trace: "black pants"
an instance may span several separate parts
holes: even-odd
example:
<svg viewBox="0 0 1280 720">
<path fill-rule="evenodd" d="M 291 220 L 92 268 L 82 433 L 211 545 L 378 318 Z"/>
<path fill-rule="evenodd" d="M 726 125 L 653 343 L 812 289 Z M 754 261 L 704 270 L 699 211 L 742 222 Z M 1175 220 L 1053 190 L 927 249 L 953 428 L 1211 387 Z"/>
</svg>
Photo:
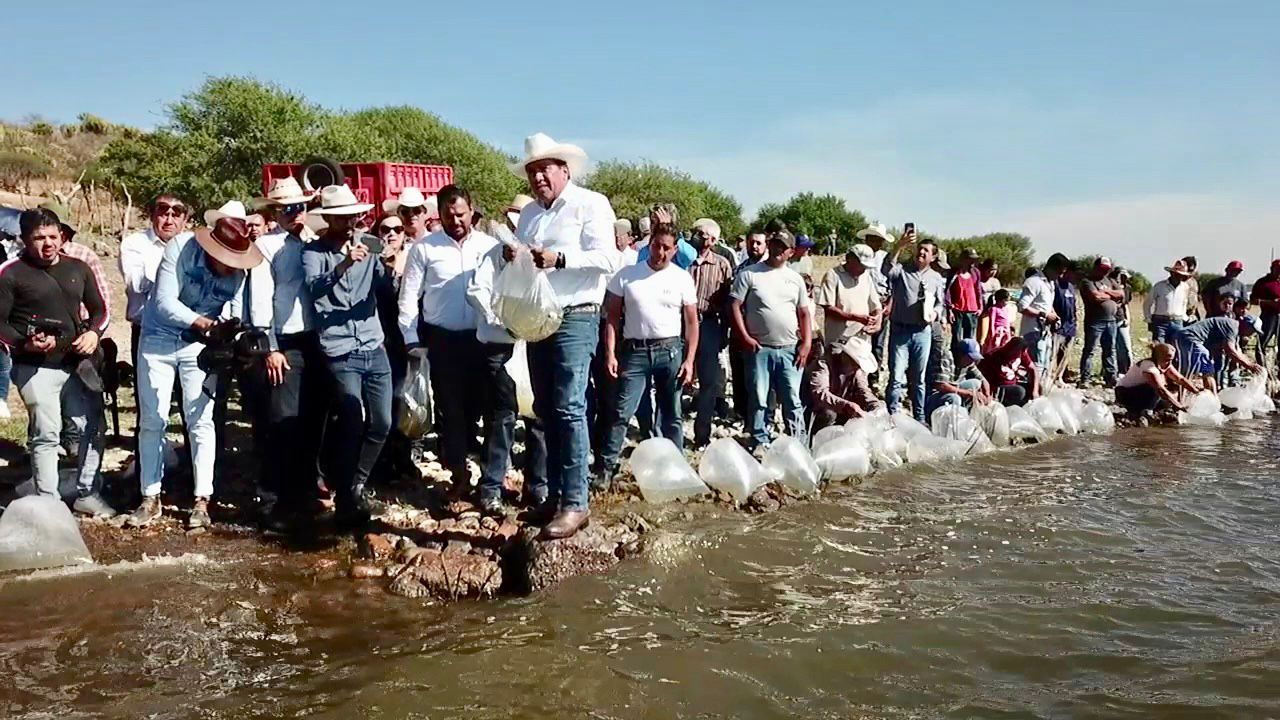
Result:
<svg viewBox="0 0 1280 720">
<path fill-rule="evenodd" d="M 424 339 L 428 353 L 432 394 L 440 426 L 437 430 L 441 462 L 455 477 L 465 475 L 469 436 L 476 429 L 472 420 L 484 403 L 485 392 L 482 386 L 482 352 L 474 330 L 452 331 L 437 326 L 421 325 L 420 337 Z M 514 384 L 510 394 L 514 403 Z"/>
<path fill-rule="evenodd" d="M 264 469 L 264 489 L 277 495 L 280 507 L 288 509 L 314 495 L 316 488 L 318 454 L 326 415 L 333 399 L 332 387 L 316 334 L 311 332 L 279 336 L 279 347 L 289 366 L 280 385 L 272 386 L 266 376 L 265 364 L 258 365 L 256 375 L 264 396 L 265 446 L 262 454 Z"/>
<path fill-rule="evenodd" d="M 996 399 L 1004 406 L 1024 406 L 1028 400 L 1028 391 L 1025 386 L 1018 384 L 1004 385 L 997 388 L 996 393 Z"/>
<path fill-rule="evenodd" d="M 738 417 L 740 422 L 747 423 L 751 420 L 750 410 L 751 396 L 751 388 L 746 375 L 746 370 L 743 359 L 744 352 L 735 345 L 731 345 L 729 355 L 733 404 L 735 413 Z"/>
<path fill-rule="evenodd" d="M 516 384 L 506 370 L 506 363 L 512 358 L 513 346 L 509 344 L 491 344 L 477 342 L 478 356 L 477 369 L 480 373 L 479 383 L 483 402 L 480 408 L 485 430 L 483 454 L 481 465 L 480 491 L 483 498 L 500 498 L 505 477 L 510 466 L 517 409 Z M 468 418 L 468 429 L 474 425 Z"/>
<path fill-rule="evenodd" d="M 1156 389 L 1145 383 L 1143 385 L 1128 387 L 1116 386 L 1115 391 L 1117 402 L 1132 414 L 1136 415 L 1146 411 L 1155 410 L 1162 405 L 1163 401 Z"/>
</svg>

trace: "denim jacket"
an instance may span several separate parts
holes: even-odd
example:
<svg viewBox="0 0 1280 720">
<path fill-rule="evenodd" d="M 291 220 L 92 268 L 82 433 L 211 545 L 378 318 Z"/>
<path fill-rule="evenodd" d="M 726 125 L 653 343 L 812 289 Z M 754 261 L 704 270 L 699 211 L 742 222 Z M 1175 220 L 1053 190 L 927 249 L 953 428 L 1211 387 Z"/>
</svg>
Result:
<svg viewBox="0 0 1280 720">
<path fill-rule="evenodd" d="M 167 244 L 157 272 L 155 285 L 142 312 L 142 336 L 176 340 L 201 316 L 217 319 L 239 315 L 245 272 L 239 269 L 226 276 L 217 275 L 209 266 L 206 253 L 191 233 L 177 236 Z"/>
<path fill-rule="evenodd" d="M 346 256 L 341 249 L 332 249 L 323 237 L 307 244 L 302 254 L 305 283 L 315 304 L 316 314 L 315 325 L 322 351 L 329 357 L 340 357 L 355 351 L 367 352 L 384 345 L 384 335 L 377 308 L 378 303 L 377 292 L 379 287 L 390 281 L 376 250 L 382 246 L 377 238 L 365 235 L 359 239 L 370 248 L 370 256 L 339 274 L 336 269 Z"/>
</svg>

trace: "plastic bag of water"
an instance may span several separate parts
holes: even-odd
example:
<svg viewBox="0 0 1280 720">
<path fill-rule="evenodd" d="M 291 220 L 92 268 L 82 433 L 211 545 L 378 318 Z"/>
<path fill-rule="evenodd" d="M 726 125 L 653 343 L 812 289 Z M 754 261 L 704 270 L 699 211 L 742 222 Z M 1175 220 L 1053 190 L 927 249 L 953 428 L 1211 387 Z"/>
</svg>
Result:
<svg viewBox="0 0 1280 720">
<path fill-rule="evenodd" d="M 971 417 L 989 438 L 994 446 L 1001 447 L 1010 445 L 1010 419 L 1006 409 L 1000 402 L 990 402 L 988 403 L 976 403 L 971 412 Z"/>
<path fill-rule="evenodd" d="M 817 491 L 820 477 L 820 469 L 802 442 L 793 437 L 783 435 L 772 441 L 763 459 L 763 466 L 766 472 L 785 486 L 802 494 L 810 494 Z"/>
<path fill-rule="evenodd" d="M 1116 427 L 1114 417 L 1109 407 L 1104 403 L 1097 401 L 1087 403 L 1081 412 L 1081 428 L 1082 432 L 1093 434 L 1108 434 Z"/>
<path fill-rule="evenodd" d="M 46 496 L 28 496 L 12 501 L 0 517 L 0 571 L 28 570 L 91 563 L 92 559 L 80 533 L 78 525 L 67 506 L 60 500 Z"/>
<path fill-rule="evenodd" d="M 1049 435 L 1029 413 L 1024 407 L 1016 406 L 1011 406 L 1006 408 L 1009 421 L 1009 435 L 1011 439 L 1020 439 L 1026 441 L 1043 442 L 1047 441 Z"/>
<path fill-rule="evenodd" d="M 699 477 L 711 488 L 727 493 L 739 503 L 745 502 L 754 491 L 769 481 L 769 475 L 755 458 L 750 455 L 741 445 L 731 438 L 721 438 L 712 442 L 703 453 L 698 470 Z"/>
<path fill-rule="evenodd" d="M 644 499 L 652 503 L 663 503 L 682 498 L 693 497 L 707 493 L 708 489 L 691 467 L 680 450 L 667 438 L 650 438 L 640 443 L 630 458 L 631 471 Z"/>
<path fill-rule="evenodd" d="M 871 459 L 868 451 L 862 443 L 854 441 L 850 438 L 837 440 L 823 444 L 814 454 L 814 459 L 824 478 L 829 481 L 835 481 L 864 476 L 871 472 Z"/>
<path fill-rule="evenodd" d="M 1045 397 L 1032 399 L 1025 407 L 1027 412 L 1030 416 L 1042 429 L 1048 435 L 1059 432 L 1063 432 L 1063 422 L 1055 406 L 1049 398 Z"/>
<path fill-rule="evenodd" d="M 534 265 L 532 255 L 528 248 L 521 247 L 516 250 L 514 259 L 501 270 L 494 283 L 492 310 L 508 331 L 518 339 L 534 342 L 547 338 L 558 329 L 563 319 L 563 312 L 556 294 L 545 274 Z"/>
</svg>

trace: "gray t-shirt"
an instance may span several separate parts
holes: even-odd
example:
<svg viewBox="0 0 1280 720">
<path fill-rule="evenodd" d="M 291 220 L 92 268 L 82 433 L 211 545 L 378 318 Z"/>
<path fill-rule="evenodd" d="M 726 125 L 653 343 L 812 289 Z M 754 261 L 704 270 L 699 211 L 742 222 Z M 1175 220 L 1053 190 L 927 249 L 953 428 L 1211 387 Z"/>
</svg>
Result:
<svg viewBox="0 0 1280 720">
<path fill-rule="evenodd" d="M 891 322 L 920 327 L 928 325 L 938 318 L 944 307 L 945 279 L 930 267 L 919 271 L 913 258 L 904 263 L 895 261 L 895 256 L 887 255 L 881 266 L 893 304 L 890 318 Z"/>
<path fill-rule="evenodd" d="M 774 347 L 791 347 L 798 343 L 798 307 L 811 307 L 802 275 L 787 267 L 775 268 L 763 262 L 747 267 L 739 273 L 733 283 L 730 294 L 733 299 L 743 303 L 744 322 L 750 335 L 762 345 Z"/>
<path fill-rule="evenodd" d="M 1109 278 L 1098 280 L 1086 279 L 1081 282 L 1081 293 L 1085 308 L 1085 323 L 1112 321 L 1117 319 L 1119 305 L 1117 301 L 1109 299 L 1100 303 L 1092 297 L 1092 293 L 1118 290 L 1117 284 Z"/>
</svg>

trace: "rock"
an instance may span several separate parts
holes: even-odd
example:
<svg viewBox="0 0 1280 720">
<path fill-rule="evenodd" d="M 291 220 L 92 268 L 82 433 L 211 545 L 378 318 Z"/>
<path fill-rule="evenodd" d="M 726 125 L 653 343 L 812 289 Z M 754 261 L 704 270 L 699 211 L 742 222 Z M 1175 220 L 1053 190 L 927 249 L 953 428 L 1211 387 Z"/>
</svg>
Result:
<svg viewBox="0 0 1280 720">
<path fill-rule="evenodd" d="M 399 539 L 397 535 L 369 533 L 364 536 L 362 540 L 361 554 L 365 557 L 378 561 L 385 561 L 394 556 Z"/>
<path fill-rule="evenodd" d="M 470 533 L 474 533 L 480 529 L 480 521 L 478 516 L 470 516 L 466 517 L 460 518 L 455 529 Z"/>
<path fill-rule="evenodd" d="M 512 589 L 527 592 L 537 592 L 577 575 L 602 573 L 613 567 L 624 557 L 638 549 L 639 534 L 622 525 L 607 527 L 600 525 L 590 525 L 571 538 L 544 542 L 536 540 L 534 531 L 523 534 L 516 548 L 504 555 L 504 572 Z"/>
<path fill-rule="evenodd" d="M 507 519 L 503 521 L 494 531 L 495 536 L 499 538 L 503 541 L 508 541 L 517 536 L 520 532 L 520 527 L 515 521 Z"/>
<path fill-rule="evenodd" d="M 484 530 L 495 531 L 499 528 L 500 524 L 496 518 L 487 516 L 480 519 L 480 528 Z"/>
<path fill-rule="evenodd" d="M 384 576 L 384 569 L 373 565 L 357 564 L 350 567 L 349 576 L 353 579 L 363 579 L 380 578 Z"/>
<path fill-rule="evenodd" d="M 447 555 L 456 554 L 465 554 L 471 551 L 471 544 L 464 540 L 458 540 L 454 539 L 448 541 L 444 549 L 443 553 Z"/>
<path fill-rule="evenodd" d="M 638 534 L 643 534 L 651 532 L 652 528 L 652 524 L 643 517 L 633 512 L 628 512 L 622 519 L 622 523 L 629 529 Z"/>
<path fill-rule="evenodd" d="M 454 554 L 426 551 L 420 557 L 416 564 L 404 567 L 389 583 L 388 589 L 391 593 L 407 597 L 419 598 L 431 596 L 454 599 L 466 597 L 488 597 L 496 594 L 502 586 L 502 569 L 497 562 L 487 557 L 469 554 Z"/>
</svg>

